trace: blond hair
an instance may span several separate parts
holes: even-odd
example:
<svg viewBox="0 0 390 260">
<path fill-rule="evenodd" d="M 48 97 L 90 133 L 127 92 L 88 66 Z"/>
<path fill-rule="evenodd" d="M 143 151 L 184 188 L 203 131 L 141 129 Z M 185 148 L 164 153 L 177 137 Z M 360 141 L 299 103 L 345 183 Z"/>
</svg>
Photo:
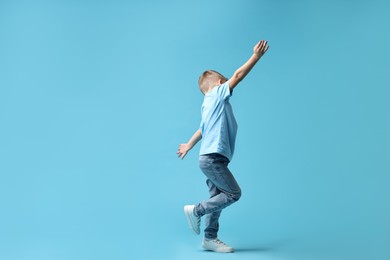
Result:
<svg viewBox="0 0 390 260">
<path fill-rule="evenodd" d="M 227 81 L 227 80 L 228 79 L 218 72 L 213 70 L 208 70 L 204 72 L 203 72 L 201 76 L 199 78 L 198 83 L 200 90 L 204 95 L 210 87 L 211 86 L 218 80 Z"/>
</svg>

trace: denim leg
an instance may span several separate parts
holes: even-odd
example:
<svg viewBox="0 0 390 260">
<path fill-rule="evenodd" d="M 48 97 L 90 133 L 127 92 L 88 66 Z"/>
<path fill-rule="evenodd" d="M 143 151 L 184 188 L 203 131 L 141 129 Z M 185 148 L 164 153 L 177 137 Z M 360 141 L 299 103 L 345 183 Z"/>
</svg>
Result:
<svg viewBox="0 0 390 260">
<path fill-rule="evenodd" d="M 205 227 L 204 234 L 205 238 L 210 239 L 212 239 L 217 238 L 217 234 L 219 229 L 219 218 L 222 211 L 223 210 L 219 210 L 205 215 Z M 206 183 L 209 188 L 210 198 L 212 198 L 222 192 L 208 179 L 207 179 Z"/>
<path fill-rule="evenodd" d="M 220 192 L 214 196 L 210 197 L 209 199 L 198 204 L 195 208 L 195 213 L 199 216 L 201 216 L 215 212 L 221 211 L 224 208 L 239 200 L 241 196 L 241 190 L 235 179 L 230 171 L 227 166 L 228 166 L 229 160 L 225 157 L 218 154 L 200 155 L 200 167 L 203 172 L 206 176 Z"/>
</svg>

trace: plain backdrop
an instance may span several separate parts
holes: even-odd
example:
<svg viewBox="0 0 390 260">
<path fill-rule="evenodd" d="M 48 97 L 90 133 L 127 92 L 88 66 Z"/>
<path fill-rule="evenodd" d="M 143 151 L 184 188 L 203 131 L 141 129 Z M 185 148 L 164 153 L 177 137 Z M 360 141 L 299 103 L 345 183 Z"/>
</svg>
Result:
<svg viewBox="0 0 390 260">
<path fill-rule="evenodd" d="M 0 258 L 5 260 L 120 259 L 280 259 L 390 260 L 390 91 L 389 18 L 390 4 L 386 1 L 304 1 L 249 1 L 120 1 L 90 1 L 0 0 Z M 242 199 L 222 213 L 220 238 L 236 248 L 238 252 L 228 255 L 207 254 L 200 250 L 201 238 L 190 233 L 183 212 L 183 205 L 206 199 L 208 195 L 204 177 L 198 167 L 198 145 L 181 162 L 175 154 L 179 144 L 187 141 L 199 126 L 202 97 L 197 85 L 198 76 L 206 69 L 214 69 L 228 77 L 251 56 L 254 45 L 261 39 L 269 40 L 270 49 L 244 81 L 237 87 L 231 101 L 239 127 L 235 154 L 230 166 L 243 191 Z"/>
</svg>

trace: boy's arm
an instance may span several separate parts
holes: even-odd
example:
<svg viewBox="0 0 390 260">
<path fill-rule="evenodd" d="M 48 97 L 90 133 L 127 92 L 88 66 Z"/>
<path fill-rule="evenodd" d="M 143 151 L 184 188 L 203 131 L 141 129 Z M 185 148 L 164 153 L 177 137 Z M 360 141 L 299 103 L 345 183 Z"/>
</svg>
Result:
<svg viewBox="0 0 390 260">
<path fill-rule="evenodd" d="M 192 149 L 202 138 L 202 134 L 200 129 L 198 129 L 187 143 L 183 144 L 180 144 L 177 154 L 179 158 L 183 159 L 186 155 L 188 151 Z"/>
<path fill-rule="evenodd" d="M 231 92 L 243 78 L 244 79 L 247 74 L 248 74 L 258 61 L 268 49 L 270 47 L 267 45 L 267 41 L 261 40 L 254 46 L 253 51 L 253 55 L 249 58 L 247 62 L 238 69 L 235 72 L 232 77 L 228 80 L 230 88 Z"/>
</svg>

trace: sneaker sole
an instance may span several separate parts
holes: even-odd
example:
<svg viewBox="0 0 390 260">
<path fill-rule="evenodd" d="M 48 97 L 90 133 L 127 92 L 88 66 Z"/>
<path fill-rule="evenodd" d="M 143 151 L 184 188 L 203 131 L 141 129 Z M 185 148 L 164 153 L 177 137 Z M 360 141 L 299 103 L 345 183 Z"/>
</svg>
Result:
<svg viewBox="0 0 390 260">
<path fill-rule="evenodd" d="M 184 206 L 184 212 L 186 216 L 188 224 L 190 228 L 194 233 L 198 235 L 199 233 L 200 235 L 200 229 L 198 232 L 196 229 L 196 225 L 197 227 L 196 223 L 193 223 L 192 219 L 190 215 L 191 215 L 190 208 L 190 206 L 186 205 L 188 206 Z"/>
<path fill-rule="evenodd" d="M 203 245 L 202 244 L 202 248 L 206 251 L 210 251 L 220 253 L 234 253 L 234 249 L 224 251 L 220 251 L 208 248 Z"/>
</svg>

